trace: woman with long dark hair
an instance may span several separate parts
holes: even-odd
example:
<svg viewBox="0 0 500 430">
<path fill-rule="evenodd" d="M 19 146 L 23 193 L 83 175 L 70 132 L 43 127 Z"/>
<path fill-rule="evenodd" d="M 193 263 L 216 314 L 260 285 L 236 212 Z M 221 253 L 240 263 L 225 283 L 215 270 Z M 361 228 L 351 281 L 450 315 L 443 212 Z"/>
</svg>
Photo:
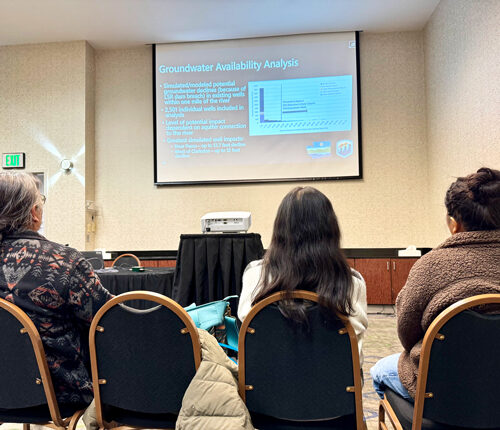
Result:
<svg viewBox="0 0 500 430">
<path fill-rule="evenodd" d="M 426 330 L 439 313 L 451 305 L 463 299 L 480 294 L 500 293 L 500 171 L 481 167 L 477 172 L 457 179 L 446 192 L 445 203 L 447 212 L 446 220 L 451 236 L 441 244 L 423 257 L 413 266 L 405 285 L 397 297 L 396 306 L 398 335 L 404 349 L 401 354 L 394 354 L 379 360 L 370 371 L 376 392 L 382 397 L 387 387 L 409 401 L 415 397 L 421 346 Z"/>
<path fill-rule="evenodd" d="M 349 267 L 340 247 L 341 234 L 336 216 L 330 201 L 323 193 L 312 187 L 297 187 L 288 193 L 280 204 L 274 223 L 271 243 L 263 259 L 249 263 L 243 275 L 243 285 L 238 310 L 238 316 L 242 321 L 255 303 L 278 291 L 291 292 L 297 290 L 309 290 L 317 293 L 323 306 L 348 317 L 357 335 L 360 352 L 364 332 L 368 326 L 366 295 L 366 285 L 360 274 Z M 305 308 L 286 301 L 281 308 L 284 315 L 298 321 L 305 320 Z"/>
</svg>

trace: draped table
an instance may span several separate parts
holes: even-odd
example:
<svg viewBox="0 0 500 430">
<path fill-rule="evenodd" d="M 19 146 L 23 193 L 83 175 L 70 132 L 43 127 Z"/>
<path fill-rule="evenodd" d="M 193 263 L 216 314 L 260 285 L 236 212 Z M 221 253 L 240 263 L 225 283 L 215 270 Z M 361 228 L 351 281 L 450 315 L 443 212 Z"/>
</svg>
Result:
<svg viewBox="0 0 500 430">
<path fill-rule="evenodd" d="M 121 268 L 117 268 L 97 270 L 95 271 L 99 277 L 103 286 L 111 293 L 116 295 L 130 291 L 153 291 L 164 295 L 168 297 L 172 297 L 172 290 L 175 268 L 146 268 L 144 272 L 134 272 L 127 268 Z M 147 309 L 157 305 L 140 300 L 135 300 L 125 303 L 128 305 L 140 309 Z"/>
<path fill-rule="evenodd" d="M 264 251 L 260 235 L 255 233 L 238 233 L 234 234 L 222 233 L 211 233 L 207 234 L 181 234 L 175 271 L 175 276 L 172 294 L 172 298 L 183 306 L 187 306 L 192 303 L 201 304 L 220 299 L 230 295 L 239 295 L 241 291 L 243 271 L 249 262 L 262 258 Z"/>
</svg>

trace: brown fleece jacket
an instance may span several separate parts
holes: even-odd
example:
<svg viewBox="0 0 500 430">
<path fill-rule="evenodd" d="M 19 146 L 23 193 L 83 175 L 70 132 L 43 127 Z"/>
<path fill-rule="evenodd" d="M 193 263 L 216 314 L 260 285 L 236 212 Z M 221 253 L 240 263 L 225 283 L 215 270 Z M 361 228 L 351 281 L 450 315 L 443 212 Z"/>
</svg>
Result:
<svg viewBox="0 0 500 430">
<path fill-rule="evenodd" d="M 396 306 L 398 336 L 404 348 L 398 363 L 398 371 L 401 382 L 408 390 L 411 396 L 415 398 L 418 367 L 423 337 L 428 327 L 441 311 L 459 300 L 476 295 L 490 293 L 500 293 L 500 230 L 492 231 L 476 231 L 457 233 L 420 259 L 411 270 L 406 284 L 397 297 Z"/>
</svg>

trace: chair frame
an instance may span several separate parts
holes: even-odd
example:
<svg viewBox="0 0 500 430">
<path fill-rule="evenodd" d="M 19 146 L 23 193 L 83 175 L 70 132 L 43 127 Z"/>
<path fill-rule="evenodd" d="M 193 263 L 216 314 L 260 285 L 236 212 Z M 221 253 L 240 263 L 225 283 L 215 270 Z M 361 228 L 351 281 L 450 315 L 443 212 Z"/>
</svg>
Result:
<svg viewBox="0 0 500 430">
<path fill-rule="evenodd" d="M 129 253 L 124 253 L 126 254 L 122 254 L 115 258 L 112 263 L 112 267 L 114 267 L 117 261 L 121 259 L 123 257 L 129 257 L 133 258 L 137 262 L 137 266 L 141 266 L 141 264 L 140 260 L 136 255 Z"/>
<path fill-rule="evenodd" d="M 427 378 L 431 351 L 434 340 L 442 338 L 439 331 L 449 320 L 458 314 L 467 309 L 481 305 L 500 303 L 500 294 L 483 294 L 470 297 L 459 301 L 442 311 L 433 321 L 428 328 L 426 332 L 423 340 L 419 364 L 416 393 L 415 398 L 412 425 L 412 430 L 420 430 L 422 425 L 424 405 L 425 400 L 432 397 L 433 393 L 426 393 Z M 388 430 L 385 420 L 386 414 L 395 430 L 403 430 L 403 429 L 392 407 L 385 396 L 379 403 L 379 430 Z"/>
<path fill-rule="evenodd" d="M 238 381 L 240 397 L 246 402 L 246 391 L 254 388 L 246 385 L 245 376 L 245 340 L 247 334 L 252 334 L 256 331 L 250 326 L 254 316 L 264 308 L 271 304 L 284 299 L 299 299 L 308 300 L 320 304 L 318 295 L 314 292 L 302 290 L 297 290 L 290 293 L 284 291 L 275 293 L 255 304 L 245 318 L 240 329 L 238 348 L 239 352 L 238 359 L 239 364 L 238 369 Z M 361 373 L 357 337 L 347 317 L 337 313 L 337 317 L 343 322 L 350 340 L 353 369 L 355 404 L 356 426 L 358 430 L 366 430 L 366 425 L 363 419 L 362 392 Z M 346 387 L 349 392 L 351 387 Z"/>
<path fill-rule="evenodd" d="M 82 251 L 82 254 L 85 259 L 91 264 L 94 270 L 99 270 L 104 269 L 104 261 L 103 256 L 101 251 Z M 98 267 L 94 267 L 93 261 L 97 261 L 100 263 Z"/>
<path fill-rule="evenodd" d="M 0 298 L 0 308 L 8 312 L 18 320 L 22 325 L 21 333 L 28 335 L 31 342 L 40 374 L 41 381 L 47 401 L 47 403 L 52 421 L 39 423 L 39 425 L 51 427 L 57 430 L 66 429 L 72 430 L 76 429 L 77 422 L 83 414 L 85 410 L 78 410 L 70 417 L 62 419 L 56 397 L 50 372 L 48 366 L 42 341 L 39 333 L 36 327 L 32 321 L 24 311 L 16 305 L 7 300 Z M 29 429 L 30 424 L 24 422 L 23 429 Z"/>
<path fill-rule="evenodd" d="M 146 291 L 132 291 L 116 296 L 103 305 L 96 314 L 91 324 L 89 335 L 89 342 L 91 361 L 92 378 L 96 411 L 96 419 L 100 429 L 117 429 L 144 428 L 139 426 L 123 425 L 123 426 L 113 422 L 109 423 L 104 421 L 102 413 L 101 396 L 99 388 L 101 384 L 105 384 L 107 380 L 99 378 L 98 371 L 98 359 L 95 344 L 95 337 L 97 332 L 104 331 L 99 323 L 104 314 L 111 308 L 126 301 L 133 300 L 147 300 L 152 301 L 166 307 L 175 313 L 181 319 L 185 326 L 181 331 L 181 333 L 190 335 L 192 342 L 195 365 L 196 371 L 201 363 L 201 346 L 197 329 L 193 321 L 186 311 L 175 301 L 165 296 L 158 293 Z"/>
</svg>

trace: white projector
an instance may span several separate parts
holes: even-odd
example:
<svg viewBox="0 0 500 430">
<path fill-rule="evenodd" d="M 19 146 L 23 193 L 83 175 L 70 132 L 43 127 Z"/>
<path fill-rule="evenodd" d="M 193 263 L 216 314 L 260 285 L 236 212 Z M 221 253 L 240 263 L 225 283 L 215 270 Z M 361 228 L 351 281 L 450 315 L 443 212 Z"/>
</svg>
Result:
<svg viewBox="0 0 500 430">
<path fill-rule="evenodd" d="M 224 232 L 228 233 L 245 232 L 250 228 L 251 222 L 251 213 L 243 211 L 236 211 L 232 212 L 214 212 L 205 214 L 201 219 L 201 227 L 203 233 L 212 232 Z"/>
</svg>

